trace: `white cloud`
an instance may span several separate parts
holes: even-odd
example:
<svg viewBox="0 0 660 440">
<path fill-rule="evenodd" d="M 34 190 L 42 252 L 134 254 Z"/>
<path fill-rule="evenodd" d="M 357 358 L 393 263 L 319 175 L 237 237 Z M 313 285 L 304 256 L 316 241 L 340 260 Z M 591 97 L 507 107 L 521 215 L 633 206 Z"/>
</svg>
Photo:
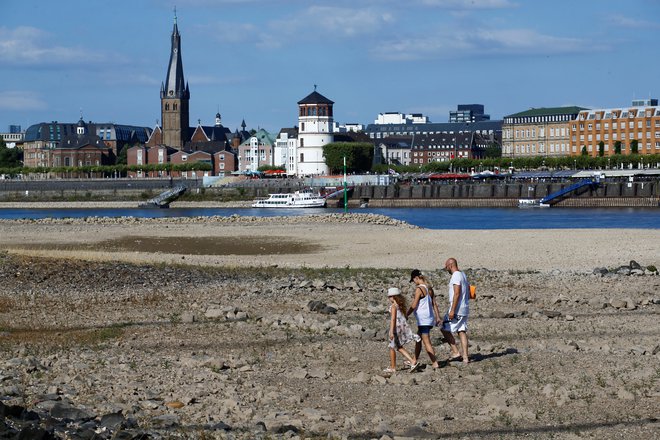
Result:
<svg viewBox="0 0 660 440">
<path fill-rule="evenodd" d="M 51 42 L 53 36 L 37 28 L 26 26 L 22 26 L 12 29 L 0 26 L 0 57 L 5 65 L 29 65 L 34 66 L 76 64 L 93 64 L 103 61 L 103 56 L 79 47 L 71 47 L 59 46 Z"/>
<path fill-rule="evenodd" d="M 601 49 L 579 39 L 545 35 L 529 29 L 472 29 L 468 31 L 444 30 L 432 35 L 410 37 L 388 42 L 372 50 L 372 55 L 377 58 L 389 60 L 412 60 L 432 57 L 449 58 L 480 55 L 539 55 L 569 53 L 578 53 L 585 50 L 597 50 Z"/>
<path fill-rule="evenodd" d="M 330 39 L 342 38 L 349 39 L 371 34 L 376 34 L 388 24 L 394 21 L 393 14 L 372 8 L 358 9 L 330 6 L 310 6 L 289 16 L 273 20 L 265 24 L 247 23 L 218 22 L 212 25 L 198 27 L 202 32 L 212 35 L 215 39 L 223 43 L 236 44 L 249 44 L 262 49 L 272 49 L 281 47 L 293 41 L 319 41 L 324 42 Z"/>
<path fill-rule="evenodd" d="M 317 38 L 325 38 L 332 36 L 352 37 L 357 35 L 370 34 L 381 29 L 386 25 L 394 21 L 392 14 L 374 8 L 358 9 L 327 6 L 311 6 L 285 22 L 279 23 L 284 27 L 297 34 L 301 31 L 314 32 Z M 310 34 L 302 34 L 308 36 Z"/>
<path fill-rule="evenodd" d="M 0 110 L 7 110 L 18 111 L 42 109 L 47 105 L 35 93 L 27 91 L 0 91 Z"/>
<path fill-rule="evenodd" d="M 657 29 L 660 28 L 660 23 L 644 20 L 636 19 L 624 16 L 619 14 L 620 15 L 610 15 L 605 18 L 609 23 L 611 25 L 624 28 L 636 29 L 653 28 Z"/>
<path fill-rule="evenodd" d="M 492 9 L 510 8 L 518 5 L 508 0 L 419 0 L 422 5 L 437 7 L 446 9 L 461 10 Z"/>
</svg>

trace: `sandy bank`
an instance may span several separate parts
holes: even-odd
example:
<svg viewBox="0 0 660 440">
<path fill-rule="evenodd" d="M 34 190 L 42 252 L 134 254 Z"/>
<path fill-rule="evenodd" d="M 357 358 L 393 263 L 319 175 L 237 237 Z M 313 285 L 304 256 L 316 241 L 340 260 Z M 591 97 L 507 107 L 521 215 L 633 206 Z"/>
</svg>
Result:
<svg viewBox="0 0 660 440">
<path fill-rule="evenodd" d="M 573 270 L 590 272 L 596 267 L 614 267 L 635 260 L 643 265 L 660 264 L 660 230 L 610 229 L 548 230 L 428 230 L 393 224 L 380 224 L 376 221 L 352 222 L 340 216 L 316 216 L 312 218 L 262 218 L 233 216 L 155 219 L 94 219 L 0 222 L 0 247 L 18 252 L 48 255 L 64 255 L 74 258 L 211 265 L 250 266 L 322 267 L 405 268 L 418 267 L 424 270 L 437 269 L 447 256 L 455 256 L 465 267 L 527 271 Z M 145 250 L 139 245 L 143 237 L 163 240 L 165 251 L 154 245 Z M 223 240 L 222 245 L 210 246 L 204 251 L 192 252 L 192 248 L 198 249 L 206 236 L 210 240 Z M 249 241 L 252 251 L 246 252 L 239 249 Z M 347 219 L 372 218 L 355 214 Z M 123 247 L 115 244 L 119 241 L 125 243 Z"/>
</svg>

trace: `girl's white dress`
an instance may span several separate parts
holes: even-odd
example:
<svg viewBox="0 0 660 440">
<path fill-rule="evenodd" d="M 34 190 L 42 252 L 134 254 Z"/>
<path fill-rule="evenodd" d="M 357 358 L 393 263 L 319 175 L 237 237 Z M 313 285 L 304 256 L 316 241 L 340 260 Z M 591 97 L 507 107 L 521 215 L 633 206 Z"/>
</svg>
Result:
<svg viewBox="0 0 660 440">
<path fill-rule="evenodd" d="M 419 336 L 413 332 L 409 325 L 405 316 L 396 304 L 391 304 L 389 311 L 391 317 L 392 307 L 396 307 L 397 312 L 395 326 L 394 337 L 395 338 L 389 341 L 389 348 L 398 349 L 409 342 L 413 341 L 417 342 L 421 340 Z"/>
</svg>

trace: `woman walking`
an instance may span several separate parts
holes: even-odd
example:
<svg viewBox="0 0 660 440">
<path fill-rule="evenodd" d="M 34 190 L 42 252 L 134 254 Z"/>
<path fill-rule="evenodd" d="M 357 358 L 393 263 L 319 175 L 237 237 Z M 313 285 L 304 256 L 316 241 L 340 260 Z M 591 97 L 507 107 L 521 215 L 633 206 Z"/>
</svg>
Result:
<svg viewBox="0 0 660 440">
<path fill-rule="evenodd" d="M 430 330 L 438 323 L 438 319 L 440 315 L 434 297 L 433 289 L 425 276 L 417 269 L 412 271 L 410 281 L 415 283 L 415 291 L 413 301 L 405 316 L 409 316 L 413 311 L 417 320 L 418 332 L 420 340 L 416 342 L 415 351 L 415 359 L 418 360 L 421 353 L 421 348 L 423 344 L 434 369 L 440 368 L 430 338 Z"/>
</svg>

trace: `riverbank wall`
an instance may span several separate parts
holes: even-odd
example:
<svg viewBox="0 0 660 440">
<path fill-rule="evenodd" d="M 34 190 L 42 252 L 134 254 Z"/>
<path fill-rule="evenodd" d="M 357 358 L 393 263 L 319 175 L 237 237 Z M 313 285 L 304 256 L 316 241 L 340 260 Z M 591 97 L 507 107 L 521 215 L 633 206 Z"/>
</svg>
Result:
<svg viewBox="0 0 660 440">
<path fill-rule="evenodd" d="M 0 181 L 0 202 L 85 201 L 143 201 L 156 195 L 174 185 L 183 184 L 189 188 L 182 200 L 194 202 L 237 200 L 250 200 L 273 193 L 291 192 L 301 188 L 300 182 L 285 179 L 278 181 L 253 180 L 241 185 L 232 185 L 204 188 L 200 180 L 138 179 L 105 179 L 95 180 Z M 349 208 L 367 204 L 371 207 L 516 207 L 519 199 L 539 199 L 568 187 L 574 182 L 510 182 L 470 182 L 426 184 L 365 185 L 352 187 L 348 199 Z M 660 182 L 656 180 L 630 182 L 626 181 L 605 182 L 596 187 L 586 187 L 558 202 L 555 206 L 576 207 L 660 207 Z M 343 205 L 343 197 L 329 200 L 329 206 Z"/>
</svg>

